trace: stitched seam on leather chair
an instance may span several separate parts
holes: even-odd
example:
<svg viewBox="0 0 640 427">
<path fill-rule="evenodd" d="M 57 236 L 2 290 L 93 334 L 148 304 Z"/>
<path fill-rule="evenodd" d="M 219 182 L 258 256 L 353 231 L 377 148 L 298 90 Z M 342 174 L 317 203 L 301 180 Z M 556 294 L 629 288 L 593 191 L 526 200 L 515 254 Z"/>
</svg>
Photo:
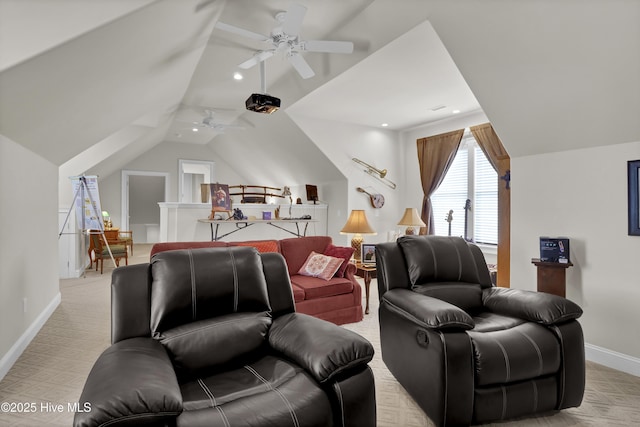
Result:
<svg viewBox="0 0 640 427">
<path fill-rule="evenodd" d="M 231 425 L 226 415 L 220 406 L 216 406 L 216 408 L 220 414 L 223 421 L 226 427 L 231 427 Z"/>
<path fill-rule="evenodd" d="M 457 256 L 458 260 L 458 276 L 457 281 L 461 281 L 462 275 L 462 262 L 460 253 L 457 246 L 455 245 L 454 244 L 454 248 L 456 251 Z"/>
<path fill-rule="evenodd" d="M 509 383 L 510 381 L 510 366 L 509 357 L 507 352 L 503 345 L 497 340 L 494 340 L 501 350 L 502 351 L 505 362 L 506 376 L 505 383 Z"/>
<path fill-rule="evenodd" d="M 193 259 L 193 254 L 191 249 L 189 249 L 188 252 L 190 267 L 191 284 L 191 288 L 192 310 L 192 320 L 197 320 L 197 303 L 196 292 L 195 271 L 195 267 Z"/>
<path fill-rule="evenodd" d="M 560 328 L 553 324 L 553 328 L 560 342 L 560 347 L 562 364 L 560 368 L 560 372 L 561 376 L 560 381 L 560 387 L 562 391 L 559 397 L 559 401 L 556 408 L 562 408 L 563 403 L 565 395 L 565 369 L 563 365 L 567 362 L 566 361 L 564 351 L 564 342 L 562 334 Z"/>
<path fill-rule="evenodd" d="M 338 398 L 340 406 L 342 426 L 345 426 L 344 415 L 344 409 L 343 398 L 342 394 L 341 389 L 337 381 L 334 385 Z"/>
<path fill-rule="evenodd" d="M 425 238 L 425 242 L 429 248 L 431 252 L 431 254 L 434 264 L 434 277 L 438 277 L 438 266 L 436 256 L 432 246 L 430 242 L 426 239 Z"/>
<path fill-rule="evenodd" d="M 438 325 L 430 324 L 412 315 L 401 308 L 393 304 L 383 297 L 383 303 L 387 305 L 389 309 L 393 311 L 397 314 L 412 322 L 416 323 L 428 329 L 436 329 L 456 327 L 460 327 L 466 330 L 470 329 L 470 325 L 468 323 L 458 322 L 456 321 L 442 322 Z"/>
<path fill-rule="evenodd" d="M 251 366 L 246 365 L 243 367 L 250 372 L 257 378 L 266 385 L 268 389 L 274 391 L 281 399 L 285 404 L 289 411 L 293 421 L 295 427 L 300 427 L 300 425 L 294 410 L 290 402 L 278 388 L 273 386 L 265 379 Z"/>
<path fill-rule="evenodd" d="M 245 318 L 241 319 L 233 319 L 211 324 L 194 329 L 183 332 L 170 337 L 164 337 L 163 340 L 165 343 L 170 341 L 174 339 L 189 335 L 200 331 L 218 327 L 223 325 L 236 323 L 244 321 L 250 321 L 255 320 L 252 318 Z"/>
<path fill-rule="evenodd" d="M 230 254 L 233 273 L 234 294 L 233 311 L 234 313 L 237 312 L 238 306 L 238 292 L 239 294 L 238 285 L 238 279 L 237 268 L 235 258 L 232 251 L 228 250 L 229 254 Z"/>
<path fill-rule="evenodd" d="M 214 395 L 213 394 L 206 384 L 205 384 L 203 380 L 199 378 L 197 381 L 209 399 L 213 407 L 217 406 Z"/>
<path fill-rule="evenodd" d="M 539 367 L 538 372 L 536 376 L 538 376 L 542 375 L 543 367 L 543 360 L 540 348 L 537 344 L 529 335 L 524 332 L 517 329 L 515 329 L 515 331 L 522 335 L 532 344 L 536 351 L 538 356 L 539 363 Z"/>
</svg>

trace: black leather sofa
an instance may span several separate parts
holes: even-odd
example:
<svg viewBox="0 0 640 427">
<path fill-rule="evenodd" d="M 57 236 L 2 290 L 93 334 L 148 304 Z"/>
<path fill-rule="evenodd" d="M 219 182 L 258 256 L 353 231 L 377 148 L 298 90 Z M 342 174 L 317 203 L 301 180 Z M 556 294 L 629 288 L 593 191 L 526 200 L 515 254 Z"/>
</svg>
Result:
<svg viewBox="0 0 640 427">
<path fill-rule="evenodd" d="M 577 320 L 583 312 L 576 304 L 564 298 L 548 294 L 496 287 L 492 285 L 483 254 L 477 246 L 457 237 L 424 236 L 404 236 L 395 242 L 378 244 L 376 248 L 377 273 L 380 301 L 379 311 L 382 358 L 394 376 L 436 425 L 466 425 L 519 417 L 581 405 L 585 383 L 585 361 L 582 329 Z"/>
<path fill-rule="evenodd" d="M 99 357 L 91 371 L 80 398 L 80 408 L 90 407 L 90 411 L 75 413 L 74 426 L 176 425 L 186 426 L 374 426 L 376 422 L 374 379 L 368 364 L 374 354 L 371 344 L 359 335 L 323 320 L 294 312 L 294 303 L 286 265 L 282 256 L 276 253 L 260 254 L 251 247 L 225 247 L 161 252 L 153 257 L 150 263 L 117 268 L 112 275 L 112 345 Z"/>
</svg>

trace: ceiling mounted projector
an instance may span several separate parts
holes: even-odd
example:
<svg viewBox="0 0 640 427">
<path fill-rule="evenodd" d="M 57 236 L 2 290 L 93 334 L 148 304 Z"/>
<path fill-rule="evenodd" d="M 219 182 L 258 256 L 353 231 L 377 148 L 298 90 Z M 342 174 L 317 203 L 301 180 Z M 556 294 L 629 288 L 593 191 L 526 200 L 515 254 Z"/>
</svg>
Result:
<svg viewBox="0 0 640 427">
<path fill-rule="evenodd" d="M 261 113 L 270 114 L 276 111 L 280 108 L 280 99 L 276 97 L 265 94 L 254 93 L 249 96 L 245 103 L 247 110 L 256 112 Z"/>
</svg>

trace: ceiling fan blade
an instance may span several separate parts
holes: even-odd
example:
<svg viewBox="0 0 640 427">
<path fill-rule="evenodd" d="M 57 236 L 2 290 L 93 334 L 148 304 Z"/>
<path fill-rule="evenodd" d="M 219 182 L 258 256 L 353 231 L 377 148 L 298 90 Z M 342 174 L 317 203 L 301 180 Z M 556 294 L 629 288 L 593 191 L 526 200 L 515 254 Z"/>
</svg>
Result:
<svg viewBox="0 0 640 427">
<path fill-rule="evenodd" d="M 253 57 L 246 61 L 238 65 L 239 68 L 244 69 L 248 69 L 252 67 L 274 55 L 274 51 L 261 51 L 256 53 Z"/>
<path fill-rule="evenodd" d="M 308 40 L 301 43 L 301 49 L 305 51 L 317 52 L 332 53 L 342 53 L 349 54 L 353 52 L 354 46 L 352 42 L 342 41 L 334 41 L 312 40 Z"/>
<path fill-rule="evenodd" d="M 261 41 L 270 41 L 270 38 L 261 34 L 257 33 L 241 28 L 221 22 L 216 22 L 214 27 L 219 29 L 225 31 L 239 35 L 249 38 Z"/>
<path fill-rule="evenodd" d="M 315 74 L 311 68 L 306 61 L 300 54 L 294 52 L 289 55 L 289 59 L 293 66 L 303 79 L 312 78 Z"/>
<path fill-rule="evenodd" d="M 305 14 L 306 14 L 307 8 L 300 4 L 292 3 L 286 12 L 282 27 L 283 32 L 288 35 L 292 36 L 296 36 L 299 34 Z"/>
</svg>

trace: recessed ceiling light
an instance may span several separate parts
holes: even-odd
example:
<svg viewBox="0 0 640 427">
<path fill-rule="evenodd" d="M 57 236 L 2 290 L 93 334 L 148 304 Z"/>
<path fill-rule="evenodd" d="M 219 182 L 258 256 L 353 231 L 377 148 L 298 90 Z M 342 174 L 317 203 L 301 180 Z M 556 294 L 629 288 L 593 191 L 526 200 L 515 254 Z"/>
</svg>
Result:
<svg viewBox="0 0 640 427">
<path fill-rule="evenodd" d="M 243 75 L 241 73 L 237 72 L 235 72 L 233 76 L 234 79 L 237 80 L 241 80 L 243 79 Z"/>
<path fill-rule="evenodd" d="M 198 128 L 192 128 L 193 133 L 194 132 L 198 132 Z"/>
<path fill-rule="evenodd" d="M 384 127 L 388 127 L 389 126 L 388 123 L 382 123 L 381 126 Z"/>
<path fill-rule="evenodd" d="M 452 114 L 456 114 L 460 113 L 460 110 L 458 109 L 454 109 L 453 111 L 452 109 Z"/>
</svg>

